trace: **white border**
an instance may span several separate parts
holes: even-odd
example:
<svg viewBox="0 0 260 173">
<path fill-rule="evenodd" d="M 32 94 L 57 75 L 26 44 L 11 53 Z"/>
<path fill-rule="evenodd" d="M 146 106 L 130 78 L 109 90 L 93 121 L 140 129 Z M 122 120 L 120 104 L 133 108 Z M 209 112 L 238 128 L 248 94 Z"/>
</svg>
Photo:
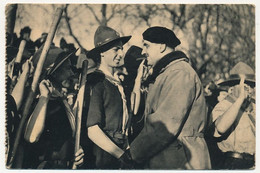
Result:
<svg viewBox="0 0 260 173">
<path fill-rule="evenodd" d="M 4 30 L 5 22 L 5 5 L 9 3 L 25 3 L 54 4 L 61 4 L 65 3 L 74 4 L 88 3 L 95 4 L 106 3 L 129 4 L 146 4 L 150 3 L 159 4 L 165 3 L 174 4 L 254 4 L 256 12 L 256 20 L 255 18 L 256 26 L 255 30 L 256 32 L 256 64 L 257 96 L 256 104 L 257 106 L 257 115 L 256 127 L 257 131 L 256 138 L 257 143 L 256 144 L 257 148 L 256 157 L 256 169 L 252 171 L 229 171 L 232 172 L 246 172 L 250 173 L 255 172 L 260 172 L 260 165 L 259 161 L 260 155 L 258 146 L 260 145 L 259 140 L 259 106 L 258 95 L 259 69 L 259 59 L 258 61 L 260 51 L 259 42 L 259 27 L 260 23 L 259 16 L 260 1 L 254 0 L 234 0 L 230 1 L 224 0 L 213 1 L 191 0 L 145 0 L 65 0 L 44 0 L 44 2 L 41 0 L 6 0 L 1 0 L 0 3 L 0 49 L 1 56 L 0 65 L 2 71 L 0 73 L 0 97 L 1 95 L 0 104 L 0 139 L 0 172 L 37 172 L 61 172 L 74 172 L 75 170 L 71 170 L 67 171 L 63 170 L 53 170 L 49 171 L 43 170 L 7 170 L 5 167 L 5 159 L 4 155 L 5 151 L 4 147 L 5 115 L 5 100 L 4 102 L 5 86 L 4 82 L 5 76 L 4 72 L 5 62 L 5 56 L 4 52 L 5 46 L 4 39 L 5 41 L 5 28 Z M 175 172 L 188 172 L 186 171 L 170 171 L 172 170 L 164 171 L 155 171 L 147 170 L 149 171 L 142 170 L 134 171 L 131 170 L 127 171 L 119 171 L 122 172 Z M 82 170 L 76 170 L 78 172 L 120 172 L 118 171 L 104 171 Z M 190 172 L 222 172 L 224 171 L 208 170 L 203 171 L 187 171 Z M 229 172 L 228 170 L 224 172 Z"/>
</svg>

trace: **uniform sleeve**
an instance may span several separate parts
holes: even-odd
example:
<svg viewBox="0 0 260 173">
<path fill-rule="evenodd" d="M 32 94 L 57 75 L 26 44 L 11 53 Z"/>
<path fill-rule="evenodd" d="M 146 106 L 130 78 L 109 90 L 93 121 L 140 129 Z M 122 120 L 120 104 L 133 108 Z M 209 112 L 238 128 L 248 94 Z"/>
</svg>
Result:
<svg viewBox="0 0 260 173">
<path fill-rule="evenodd" d="M 229 107 L 230 108 L 232 104 L 231 102 L 230 104 L 230 102 L 226 100 L 223 100 L 217 104 L 212 111 L 211 116 L 213 124 L 212 125 L 214 126 L 211 126 L 215 129 L 214 130 L 213 136 L 215 137 L 219 137 L 223 135 L 219 134 L 215 127 L 215 121 L 227 111 Z"/>
<path fill-rule="evenodd" d="M 226 112 L 227 110 L 232 104 L 226 100 L 223 100 L 217 104 L 212 111 L 211 115 L 212 117 L 212 122 L 215 122 L 218 117 L 224 114 L 225 110 Z"/>
<path fill-rule="evenodd" d="M 191 74 L 182 70 L 174 70 L 176 71 L 171 71 L 169 76 L 165 78 L 165 81 L 161 90 L 161 93 L 158 99 L 158 107 L 155 112 L 147 116 L 146 122 L 143 129 L 137 137 L 130 146 L 130 151 L 132 156 L 135 161 L 140 162 L 146 160 L 150 157 L 164 149 L 168 144 L 176 139 L 182 128 L 191 108 L 192 103 L 195 98 L 195 91 L 196 91 L 194 75 Z"/>
<path fill-rule="evenodd" d="M 89 107 L 87 119 L 87 127 L 90 127 L 98 124 L 99 125 L 103 124 L 102 123 L 102 118 L 104 115 L 103 100 L 103 96 L 104 86 L 102 82 L 100 82 L 96 84 L 91 90 Z"/>
</svg>

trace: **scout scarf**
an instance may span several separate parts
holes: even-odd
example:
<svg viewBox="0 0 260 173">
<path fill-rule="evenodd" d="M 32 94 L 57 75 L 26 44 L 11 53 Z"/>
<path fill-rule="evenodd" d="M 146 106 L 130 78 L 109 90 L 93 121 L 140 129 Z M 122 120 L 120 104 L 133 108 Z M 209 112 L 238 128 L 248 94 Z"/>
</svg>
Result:
<svg viewBox="0 0 260 173">
<path fill-rule="evenodd" d="M 107 80 L 109 81 L 116 86 L 117 86 L 118 89 L 120 93 L 123 104 L 123 110 L 122 127 L 122 133 L 126 135 L 128 135 L 127 132 L 127 126 L 129 118 L 127 106 L 126 99 L 122 85 L 121 81 L 120 80 L 119 76 L 114 76 L 105 68 L 101 65 L 100 64 L 99 70 L 103 72 L 105 75 Z"/>
<path fill-rule="evenodd" d="M 74 137 L 76 129 L 76 123 L 75 116 L 67 100 L 67 99 L 60 91 L 56 90 L 55 89 L 55 93 L 62 102 L 63 102 L 67 117 L 71 126 L 72 132 L 72 136 Z"/>
<path fill-rule="evenodd" d="M 146 81 L 144 81 L 143 85 L 146 86 L 147 86 L 151 83 L 154 83 L 157 77 L 161 72 L 162 69 L 164 68 L 173 61 L 177 60 L 178 59 L 185 58 L 185 61 L 189 61 L 187 57 L 183 52 L 179 51 L 176 51 L 172 52 L 166 55 L 157 62 L 153 68 L 153 73 L 149 76 L 148 76 Z"/>
</svg>

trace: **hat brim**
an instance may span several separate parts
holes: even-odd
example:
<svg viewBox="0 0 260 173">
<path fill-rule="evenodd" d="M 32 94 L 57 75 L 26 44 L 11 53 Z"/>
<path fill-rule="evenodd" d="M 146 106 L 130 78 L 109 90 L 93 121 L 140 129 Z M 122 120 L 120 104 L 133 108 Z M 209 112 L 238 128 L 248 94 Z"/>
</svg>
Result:
<svg viewBox="0 0 260 173">
<path fill-rule="evenodd" d="M 60 60 L 59 62 L 56 62 L 49 72 L 48 75 L 50 75 L 54 73 L 63 63 L 73 55 L 76 53 L 79 48 L 77 48 L 77 49 L 73 51 L 69 54 L 61 59 Z"/>
<path fill-rule="evenodd" d="M 222 82 L 218 83 L 218 85 L 223 86 L 234 86 L 239 84 L 241 79 L 239 78 L 234 79 L 236 78 L 232 79 L 228 79 Z M 251 85 L 255 85 L 255 80 L 253 79 L 245 79 L 245 83 Z"/>
<path fill-rule="evenodd" d="M 125 37 L 120 37 L 110 41 L 106 43 L 94 48 L 87 53 L 87 57 L 93 59 L 95 59 L 101 52 L 110 48 L 111 48 L 111 47 L 115 42 L 120 41 L 121 41 L 123 45 L 127 43 L 130 40 L 131 36 L 123 36 Z"/>
</svg>

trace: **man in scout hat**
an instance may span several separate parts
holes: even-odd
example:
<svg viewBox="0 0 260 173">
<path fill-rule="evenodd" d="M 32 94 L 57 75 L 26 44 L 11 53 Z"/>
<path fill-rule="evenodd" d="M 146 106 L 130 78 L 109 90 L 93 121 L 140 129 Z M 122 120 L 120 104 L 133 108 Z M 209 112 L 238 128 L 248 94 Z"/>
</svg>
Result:
<svg viewBox="0 0 260 173">
<path fill-rule="evenodd" d="M 75 131 L 75 118 L 73 115 L 63 94 L 63 88 L 68 88 L 70 85 L 70 79 L 73 75 L 71 68 L 71 63 L 69 59 L 73 53 L 67 54 L 59 48 L 52 46 L 43 67 L 44 70 L 42 80 L 39 85 L 40 95 L 38 102 L 29 119 L 25 131 L 25 140 L 32 144 L 29 145 L 31 152 L 27 154 L 30 155 L 27 157 L 33 161 L 26 163 L 29 168 L 48 169 L 66 169 L 71 168 L 72 163 L 70 162 L 74 160 L 74 150 L 73 139 Z M 81 148 L 76 154 L 76 165 L 83 163 L 83 152 Z M 32 59 L 37 62 L 41 53 L 42 49 L 39 50 Z"/>
<path fill-rule="evenodd" d="M 223 156 L 221 169 L 249 169 L 254 167 L 255 159 L 255 115 L 255 74 L 252 68 L 243 62 L 240 62 L 231 69 L 229 78 L 218 85 L 222 86 L 229 86 L 228 95 L 221 101 L 216 105 L 212 112 L 212 117 L 215 128 L 214 133 L 214 137 L 219 138 L 218 147 L 223 152 Z"/>
<path fill-rule="evenodd" d="M 117 68 L 123 65 L 124 52 L 123 51 L 123 45 L 128 42 L 131 36 L 120 37 L 119 33 L 109 27 L 101 26 L 97 28 L 94 36 L 94 40 L 95 48 L 94 48 L 88 52 L 87 56 L 95 60 L 98 65 L 98 70 L 97 70 L 88 76 L 88 84 L 90 84 L 91 94 L 90 93 L 89 107 L 87 115 L 87 120 L 88 136 L 95 144 L 93 152 L 95 156 L 95 164 L 97 169 L 119 169 L 121 164 L 119 160 L 128 145 L 128 129 L 130 117 L 128 113 L 128 105 L 127 105 L 123 87 L 120 78 L 119 79 Z"/>
<path fill-rule="evenodd" d="M 148 88 L 148 93 L 145 105 L 144 118 L 144 126 L 141 132 L 130 145 L 130 150 L 125 151 L 124 155 L 128 155 L 127 159 L 131 156 L 132 160 L 140 164 L 144 164 L 144 168 L 155 169 L 210 169 L 211 165 L 207 146 L 203 136 L 206 123 L 206 105 L 202 86 L 200 80 L 195 72 L 188 62 L 188 59 L 184 53 L 180 51 L 175 51 L 175 47 L 179 45 L 180 41 L 172 31 L 164 27 L 149 27 L 143 34 L 143 52 L 147 58 L 147 64 L 151 66 L 153 71 L 151 75 L 147 77 L 145 84 Z M 143 70 L 138 71 L 142 72 Z"/>
</svg>

